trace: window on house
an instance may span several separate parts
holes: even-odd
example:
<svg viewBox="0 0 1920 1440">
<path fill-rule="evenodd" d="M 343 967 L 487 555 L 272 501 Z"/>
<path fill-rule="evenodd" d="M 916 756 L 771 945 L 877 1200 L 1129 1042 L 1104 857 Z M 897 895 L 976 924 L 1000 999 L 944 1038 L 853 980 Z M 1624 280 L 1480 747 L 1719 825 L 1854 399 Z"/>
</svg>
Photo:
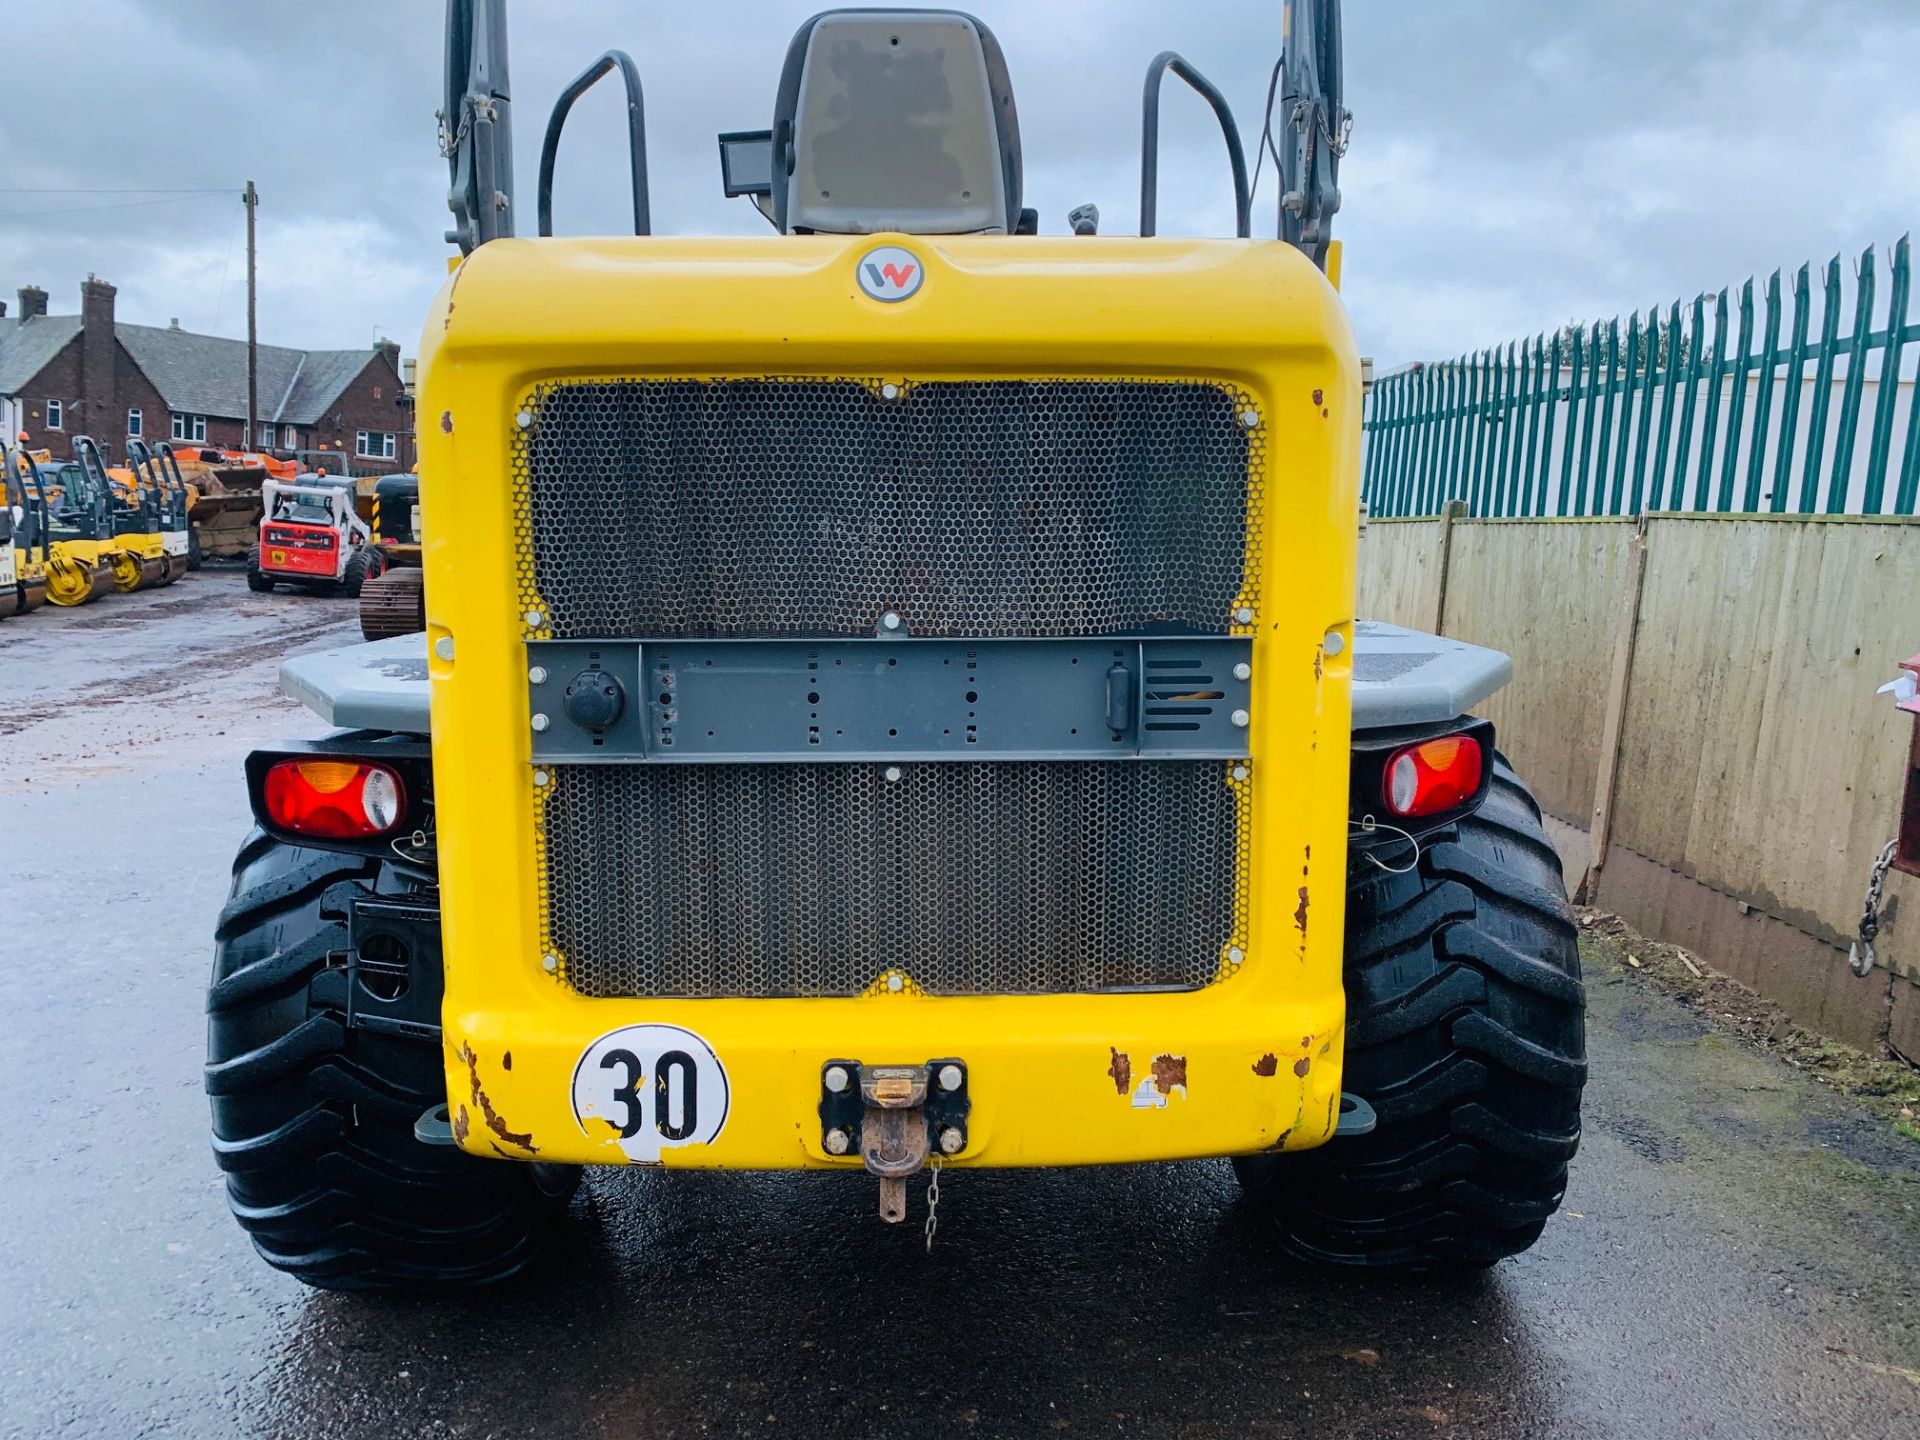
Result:
<svg viewBox="0 0 1920 1440">
<path fill-rule="evenodd" d="M 389 432 L 357 432 L 357 454 L 362 458 L 393 459 L 396 455 L 396 434 Z"/>
<path fill-rule="evenodd" d="M 63 430 L 64 407 L 62 401 L 57 399 L 48 399 L 45 404 L 46 427 L 51 430 Z"/>
<path fill-rule="evenodd" d="M 297 448 L 298 443 L 296 427 L 292 425 L 286 425 L 283 429 L 283 435 L 282 444 L 285 449 L 292 450 Z"/>
<path fill-rule="evenodd" d="M 142 411 L 136 407 L 127 411 L 127 434 L 129 438 L 140 438 L 143 434 L 143 418 Z"/>
<path fill-rule="evenodd" d="M 206 441 L 207 431 L 207 418 L 203 415 L 188 415 L 174 412 L 171 416 L 171 439 L 199 443 Z"/>
<path fill-rule="evenodd" d="M 277 427 L 271 422 L 262 422 L 259 427 L 259 444 L 264 448 L 270 448 L 274 446 Z"/>
</svg>

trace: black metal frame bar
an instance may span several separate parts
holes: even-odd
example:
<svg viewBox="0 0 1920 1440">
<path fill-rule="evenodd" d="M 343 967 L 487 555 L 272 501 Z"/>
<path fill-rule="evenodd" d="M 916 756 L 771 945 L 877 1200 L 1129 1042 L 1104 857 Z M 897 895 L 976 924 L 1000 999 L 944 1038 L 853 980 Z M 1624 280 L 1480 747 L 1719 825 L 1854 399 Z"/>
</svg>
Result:
<svg viewBox="0 0 1920 1440">
<path fill-rule="evenodd" d="M 634 235 L 650 235 L 650 215 L 643 90 L 637 66 L 626 52 L 612 48 L 604 53 L 566 87 L 554 104 L 543 140 L 537 190 L 538 234 L 544 238 L 552 235 L 552 182 L 560 137 L 573 104 L 602 78 L 618 68 L 626 89 Z"/>
<path fill-rule="evenodd" d="M 1165 51 L 1155 57 L 1148 69 L 1143 92 L 1140 235 L 1145 237 L 1157 234 L 1157 196 L 1160 100 L 1164 74 L 1170 70 L 1209 103 L 1219 123 L 1228 148 L 1233 177 L 1237 236 L 1242 239 L 1251 238 L 1251 201 L 1247 168 L 1238 127 L 1226 97 L 1213 83 L 1175 51 Z"/>
</svg>

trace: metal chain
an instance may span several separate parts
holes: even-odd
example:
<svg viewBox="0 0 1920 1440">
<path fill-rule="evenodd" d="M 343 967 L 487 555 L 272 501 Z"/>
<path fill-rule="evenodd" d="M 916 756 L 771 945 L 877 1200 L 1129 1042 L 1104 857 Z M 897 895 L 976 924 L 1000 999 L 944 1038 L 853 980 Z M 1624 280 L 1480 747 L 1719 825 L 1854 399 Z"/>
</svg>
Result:
<svg viewBox="0 0 1920 1440">
<path fill-rule="evenodd" d="M 927 1193 L 927 1215 L 924 1227 L 926 1251 L 931 1254 L 938 1223 L 937 1212 L 940 1196 L 940 1176 L 942 1165 L 942 1158 L 938 1153 L 931 1157 L 931 1176 Z"/>
<path fill-rule="evenodd" d="M 1865 978 L 1877 964 L 1874 943 L 1879 929 L 1879 908 L 1884 880 L 1897 848 L 1897 839 L 1888 841 L 1871 869 L 1857 940 L 1849 951 L 1849 968 L 1856 977 Z"/>
</svg>

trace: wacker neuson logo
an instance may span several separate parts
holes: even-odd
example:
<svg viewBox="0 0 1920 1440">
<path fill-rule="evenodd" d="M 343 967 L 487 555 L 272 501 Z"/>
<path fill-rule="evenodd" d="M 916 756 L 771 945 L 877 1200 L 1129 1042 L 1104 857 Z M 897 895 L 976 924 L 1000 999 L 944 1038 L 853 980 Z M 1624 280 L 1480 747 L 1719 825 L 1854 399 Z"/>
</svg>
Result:
<svg viewBox="0 0 1920 1440">
<path fill-rule="evenodd" d="M 916 256 L 904 247 L 882 245 L 866 253 L 857 265 L 857 276 L 861 289 L 870 297 L 883 302 L 897 302 L 911 297 L 921 286 L 925 272 Z"/>
</svg>

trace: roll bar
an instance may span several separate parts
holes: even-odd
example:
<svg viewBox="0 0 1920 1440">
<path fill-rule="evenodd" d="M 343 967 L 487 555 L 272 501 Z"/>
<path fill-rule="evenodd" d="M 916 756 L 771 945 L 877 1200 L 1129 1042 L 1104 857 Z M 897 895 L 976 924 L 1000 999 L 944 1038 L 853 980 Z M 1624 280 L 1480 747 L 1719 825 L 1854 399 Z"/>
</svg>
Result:
<svg viewBox="0 0 1920 1440">
<path fill-rule="evenodd" d="M 1139 234 L 1144 237 L 1157 234 L 1157 194 L 1160 96 L 1164 75 L 1169 69 L 1208 102 L 1219 123 L 1227 145 L 1233 178 L 1237 237 L 1251 237 L 1251 203 L 1246 162 L 1238 127 L 1224 94 L 1176 51 L 1164 51 L 1151 62 L 1145 79 L 1143 99 L 1140 222 Z"/>
<path fill-rule="evenodd" d="M 605 52 L 564 89 L 551 111 L 542 146 L 537 194 L 538 234 L 544 238 L 552 235 L 552 185 L 559 140 L 572 106 L 587 90 L 617 67 L 626 89 L 630 177 L 634 235 L 650 235 L 650 204 L 647 163 L 643 91 L 638 69 L 628 53 L 613 48 Z"/>
</svg>

